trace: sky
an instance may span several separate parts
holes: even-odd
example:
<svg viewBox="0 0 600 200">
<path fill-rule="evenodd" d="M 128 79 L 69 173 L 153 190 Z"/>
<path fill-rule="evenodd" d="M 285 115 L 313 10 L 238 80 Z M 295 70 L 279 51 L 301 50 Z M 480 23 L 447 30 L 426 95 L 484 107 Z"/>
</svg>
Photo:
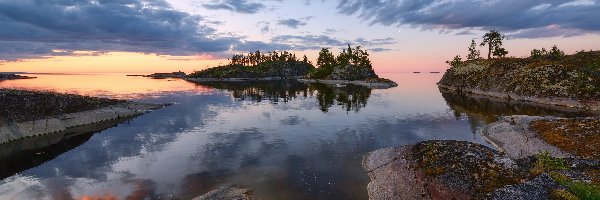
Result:
<svg viewBox="0 0 600 200">
<path fill-rule="evenodd" d="M 375 70 L 381 72 L 440 71 L 447 69 L 446 61 L 457 55 L 466 56 L 468 46 L 472 39 L 479 43 L 483 34 L 492 29 L 497 30 L 507 36 L 504 46 L 509 52 L 508 56 L 520 57 L 527 56 L 532 48 L 549 48 L 556 45 L 567 53 L 583 50 L 597 49 L 600 45 L 600 0 L 362 0 L 4 0 L 0 0 L 0 72 L 89 73 L 117 72 L 122 73 L 142 73 L 180 71 L 190 72 L 224 64 L 231 55 L 253 51 L 289 51 L 300 55 L 305 54 L 314 62 L 321 48 L 330 48 L 335 52 L 347 45 L 359 45 L 368 50 Z M 478 47 L 485 56 L 485 47 Z"/>
</svg>

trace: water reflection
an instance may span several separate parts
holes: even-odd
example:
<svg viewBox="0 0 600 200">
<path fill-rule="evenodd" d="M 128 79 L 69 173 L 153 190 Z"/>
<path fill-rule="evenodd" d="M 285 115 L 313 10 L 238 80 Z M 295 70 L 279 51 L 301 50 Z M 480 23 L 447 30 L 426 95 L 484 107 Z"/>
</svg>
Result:
<svg viewBox="0 0 600 200">
<path fill-rule="evenodd" d="M 503 99 L 480 96 L 471 94 L 467 95 L 440 91 L 448 105 L 453 111 L 456 118 L 467 117 L 474 131 L 479 127 L 497 121 L 499 116 L 519 115 L 542 116 L 575 117 L 594 115 L 591 113 L 583 113 L 579 110 L 556 106 L 546 105 Z"/>
<path fill-rule="evenodd" d="M 251 101 L 260 102 L 265 100 L 274 103 L 282 102 L 286 103 L 299 97 L 305 98 L 309 97 L 314 97 L 318 102 L 321 111 L 328 112 L 331 107 L 335 105 L 339 105 L 348 112 L 350 111 L 359 112 L 361 108 L 365 107 L 372 90 L 364 86 L 352 85 L 346 85 L 342 87 L 336 87 L 329 85 L 317 83 L 306 84 L 293 80 L 284 80 L 280 81 L 256 81 L 234 82 L 215 82 L 198 83 L 196 84 L 229 91 L 235 99 L 243 101 Z"/>
<path fill-rule="evenodd" d="M 519 114 L 541 114 L 564 115 L 561 112 L 440 93 L 435 84 L 441 75 L 419 74 L 394 74 L 386 76 L 399 83 L 399 87 L 386 90 L 373 90 L 350 86 L 340 88 L 322 85 L 306 85 L 294 82 L 283 82 L 251 84 L 245 83 L 198 85 L 179 81 L 166 82 L 164 89 L 157 83 L 155 90 L 164 92 L 156 98 L 153 94 L 139 100 L 150 102 L 176 102 L 172 105 L 95 134 L 85 134 L 44 149 L 45 155 L 33 153 L 14 155 L 39 160 L 20 166 L 6 163 L 28 162 L 12 158 L 3 162 L 7 177 L 0 181 L 0 199 L 73 199 L 105 197 L 124 199 L 188 199 L 219 187 L 231 184 L 252 188 L 259 199 L 368 199 L 366 187 L 369 180 L 361 166 L 362 155 L 376 149 L 414 143 L 422 140 L 443 139 L 469 141 L 487 145 L 480 135 L 472 133 L 481 125 L 493 121 L 498 115 Z M 134 86 L 153 79 L 134 79 L 122 77 Z M 172 82 L 183 87 L 175 93 L 169 90 Z M 212 92 L 186 92 L 201 87 Z"/>
</svg>

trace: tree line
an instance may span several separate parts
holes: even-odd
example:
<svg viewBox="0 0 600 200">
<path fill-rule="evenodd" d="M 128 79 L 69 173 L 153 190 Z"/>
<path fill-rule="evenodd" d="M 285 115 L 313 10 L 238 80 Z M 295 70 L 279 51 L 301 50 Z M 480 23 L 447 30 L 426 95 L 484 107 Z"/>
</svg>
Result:
<svg viewBox="0 0 600 200">
<path fill-rule="evenodd" d="M 360 46 L 352 47 L 348 43 L 348 48 L 344 49 L 336 56 L 327 48 L 322 48 L 320 52 L 316 63 L 318 67 L 315 72 L 310 75 L 314 78 L 324 78 L 333 72 L 335 68 L 339 66 L 344 67 L 349 65 L 353 65 L 360 68 L 365 68 L 372 69 L 372 63 L 369 58 L 369 53 Z"/>
<path fill-rule="evenodd" d="M 488 50 L 487 59 L 497 58 L 501 58 L 505 57 L 509 53 L 506 49 L 502 47 L 503 41 L 507 37 L 495 30 L 491 30 L 487 33 L 483 35 L 483 40 L 478 46 L 487 46 Z M 529 58 L 538 59 L 551 59 L 556 60 L 561 59 L 566 54 L 561 50 L 555 45 L 554 45 L 551 50 L 547 51 L 544 47 L 541 50 L 535 49 L 532 50 Z M 467 61 L 480 60 L 482 59 L 480 50 L 477 49 L 477 43 L 473 39 L 468 48 L 468 54 L 466 58 Z M 459 65 L 463 62 L 461 56 L 457 55 L 450 61 L 445 62 L 451 66 L 455 66 Z"/>
<path fill-rule="evenodd" d="M 229 64 L 231 65 L 254 66 L 269 62 L 274 62 L 278 61 L 283 62 L 302 62 L 308 64 L 313 64 L 308 59 L 306 55 L 303 56 L 302 60 L 296 57 L 296 54 L 285 51 L 281 52 L 274 51 L 270 51 L 266 53 L 262 53 L 258 50 L 255 52 L 251 52 L 247 54 L 241 54 L 233 55 L 231 59 Z"/>
</svg>

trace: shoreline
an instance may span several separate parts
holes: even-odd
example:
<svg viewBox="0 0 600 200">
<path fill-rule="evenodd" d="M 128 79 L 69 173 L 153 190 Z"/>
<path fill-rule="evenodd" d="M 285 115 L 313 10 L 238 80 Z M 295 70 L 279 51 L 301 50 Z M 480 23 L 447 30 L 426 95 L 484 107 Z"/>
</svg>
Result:
<svg viewBox="0 0 600 200">
<path fill-rule="evenodd" d="M 319 83 L 331 85 L 347 85 L 349 84 L 363 86 L 373 89 L 386 89 L 398 86 L 398 84 L 394 82 L 394 83 L 369 82 L 362 80 L 351 81 L 349 80 L 333 80 L 311 79 L 306 79 L 302 77 L 266 77 L 262 78 L 183 78 L 184 80 L 197 83 L 212 82 L 233 82 L 256 81 L 264 81 L 287 80 L 292 80 L 290 79 L 296 80 L 302 83 Z"/>
<path fill-rule="evenodd" d="M 182 79 L 187 81 L 199 83 L 210 82 L 234 82 L 255 81 L 271 81 L 275 80 L 298 79 L 298 77 L 266 77 L 262 78 L 182 78 Z"/>
<path fill-rule="evenodd" d="M 369 82 L 362 80 L 351 81 L 349 80 L 332 80 L 312 79 L 296 79 L 299 81 L 305 83 L 321 83 L 331 85 L 345 85 L 350 84 L 364 86 L 373 89 L 385 89 L 392 88 L 398 86 L 398 84 L 394 82 L 392 83 L 373 82 Z"/>
<path fill-rule="evenodd" d="M 81 126 L 90 125 L 105 121 L 131 117 L 147 113 L 167 106 L 167 104 L 151 104 L 131 102 L 124 102 L 126 103 L 121 103 L 90 110 L 64 114 L 44 119 L 32 120 L 7 124 L 3 126 L 0 126 L 0 144 L 3 144 L 26 138 L 40 136 L 68 131 L 69 129 Z"/>
<path fill-rule="evenodd" d="M 543 105 L 552 106 L 571 108 L 592 112 L 600 111 L 600 101 L 587 101 L 585 105 L 579 101 L 571 99 L 565 98 L 551 98 L 537 97 L 523 96 L 515 94 L 494 92 L 485 91 L 473 89 L 460 88 L 460 87 L 444 85 L 438 83 L 438 88 L 447 92 L 451 92 L 460 94 L 473 95 L 477 95 L 510 100 L 515 100 L 525 102 L 529 102 Z"/>
</svg>

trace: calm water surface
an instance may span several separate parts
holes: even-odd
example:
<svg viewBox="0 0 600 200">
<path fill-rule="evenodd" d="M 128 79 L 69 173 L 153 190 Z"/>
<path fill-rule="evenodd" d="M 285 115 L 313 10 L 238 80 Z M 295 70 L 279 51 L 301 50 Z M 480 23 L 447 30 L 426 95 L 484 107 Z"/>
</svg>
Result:
<svg viewBox="0 0 600 200">
<path fill-rule="evenodd" d="M 180 80 L 127 77 L 122 74 L 46 75 L 35 75 L 38 79 L 6 81 L 0 82 L 0 87 L 45 90 L 159 103 L 172 102 L 172 106 L 158 110 L 97 133 L 84 134 L 50 147 L 17 155 L 0 158 L 3 175 L 0 184 L 0 199 L 77 199 L 114 197 L 118 199 L 187 199 L 207 192 L 220 186 L 237 185 L 252 188 L 259 199 L 368 199 L 366 187 L 369 180 L 361 167 L 361 156 L 373 150 L 435 139 L 463 140 L 488 145 L 478 133 L 478 127 L 496 120 L 497 116 L 510 114 L 565 115 L 569 114 L 525 105 L 501 103 L 440 93 L 435 83 L 441 78 L 441 74 L 398 74 L 382 74 L 399 83 L 399 87 L 383 90 L 374 90 L 353 86 L 338 88 L 321 85 L 305 85 L 294 81 L 199 85 Z"/>
</svg>

